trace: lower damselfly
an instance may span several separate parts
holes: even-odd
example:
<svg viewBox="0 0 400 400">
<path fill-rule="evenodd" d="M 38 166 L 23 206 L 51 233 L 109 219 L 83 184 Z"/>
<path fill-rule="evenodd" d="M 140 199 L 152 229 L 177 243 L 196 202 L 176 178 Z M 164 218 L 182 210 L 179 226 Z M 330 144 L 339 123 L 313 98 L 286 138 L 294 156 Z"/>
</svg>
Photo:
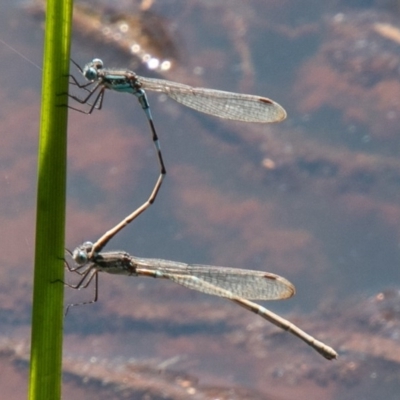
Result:
<svg viewBox="0 0 400 400">
<path fill-rule="evenodd" d="M 104 272 L 112 274 L 140 277 L 147 277 L 167 279 L 187 288 L 208 294 L 225 298 L 258 315 L 282 329 L 291 333 L 299 338 L 329 360 L 337 358 L 337 354 L 335 350 L 305 332 L 289 321 L 250 300 L 277 300 L 291 298 L 295 293 L 295 288 L 289 281 L 282 277 L 268 272 L 203 265 L 196 265 L 160 259 L 137 258 L 123 251 L 114 251 L 93 253 L 93 243 L 85 242 L 73 251 L 72 257 L 77 266 L 71 267 L 66 263 L 69 270 L 78 274 L 82 277 L 76 285 L 66 284 L 75 289 L 87 288 L 93 279 L 95 280 L 95 297 L 90 303 L 96 302 L 98 298 L 98 272 Z M 70 307 L 78 304 L 71 304 Z"/>
</svg>

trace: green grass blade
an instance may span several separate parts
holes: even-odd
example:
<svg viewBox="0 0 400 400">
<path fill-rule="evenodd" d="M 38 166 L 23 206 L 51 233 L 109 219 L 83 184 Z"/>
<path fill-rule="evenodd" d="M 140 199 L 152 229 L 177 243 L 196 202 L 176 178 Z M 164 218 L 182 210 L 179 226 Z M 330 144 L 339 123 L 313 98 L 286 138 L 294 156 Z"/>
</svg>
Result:
<svg viewBox="0 0 400 400">
<path fill-rule="evenodd" d="M 29 400 L 55 399 L 61 399 L 63 312 L 63 301 L 64 285 L 54 281 L 63 280 L 64 233 L 65 221 L 66 151 L 67 108 L 58 106 L 67 102 L 66 96 L 58 94 L 68 92 L 68 79 L 72 8 L 72 0 L 47 0 L 45 42 L 42 94 L 41 126 L 39 143 L 36 236 L 31 348 Z"/>
</svg>

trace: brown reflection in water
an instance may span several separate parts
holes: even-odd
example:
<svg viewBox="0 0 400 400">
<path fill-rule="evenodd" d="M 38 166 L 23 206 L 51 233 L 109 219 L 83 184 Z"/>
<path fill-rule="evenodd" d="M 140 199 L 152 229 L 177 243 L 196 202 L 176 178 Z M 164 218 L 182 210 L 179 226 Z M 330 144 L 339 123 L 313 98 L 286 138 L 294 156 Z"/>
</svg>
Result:
<svg viewBox="0 0 400 400">
<path fill-rule="evenodd" d="M 264 268 L 276 272 L 298 270 L 296 277 L 314 273 L 323 291 L 335 291 L 340 281 L 324 275 L 339 268 L 335 260 L 348 249 L 335 237 L 340 237 L 351 244 L 353 226 L 367 222 L 356 234 L 369 230 L 375 233 L 377 249 L 388 243 L 391 251 L 398 245 L 400 214 L 398 206 L 400 165 L 396 152 L 398 80 L 397 43 L 388 34 L 387 25 L 396 30 L 396 21 L 374 12 L 372 18 L 354 14 L 328 19 L 320 48 L 287 71 L 285 76 L 296 76 L 295 86 L 285 95 L 280 82 L 275 83 L 289 105 L 294 92 L 296 110 L 315 113 L 324 105 L 337 110 L 344 123 L 355 122 L 371 129 L 371 136 L 387 145 L 383 152 L 373 147 L 352 149 L 338 139 L 334 145 L 325 139 L 336 137 L 335 132 L 318 132 L 318 138 L 312 138 L 304 128 L 228 125 L 218 122 L 212 145 L 217 150 L 206 154 L 210 159 L 202 169 L 180 161 L 169 169 L 168 185 L 174 188 L 172 213 L 177 217 L 187 243 L 192 238 L 209 251 L 209 258 L 221 265 Z M 102 277 L 100 303 L 92 308 L 75 310 L 66 321 L 67 366 L 66 393 L 77 398 L 108 398 L 124 385 L 120 395 L 131 398 L 137 393 L 157 397 L 161 391 L 180 399 L 193 389 L 200 398 L 247 398 L 260 398 L 260 394 L 236 389 L 240 385 L 255 388 L 265 398 L 272 393 L 279 393 L 279 398 L 369 399 L 398 397 L 399 366 L 398 341 L 398 295 L 395 290 L 352 303 L 340 300 L 307 317 L 293 312 L 293 321 L 339 350 L 340 358 L 334 364 L 322 360 L 302 343 L 228 302 L 192 294 L 173 285 L 122 281 L 118 278 Z M 184 7 L 177 20 L 185 29 L 188 47 L 197 49 L 174 79 L 189 83 L 234 89 L 238 76 L 249 78 L 263 74 L 257 93 L 268 95 L 274 83 L 265 83 L 271 71 L 265 67 L 265 58 L 273 59 L 280 50 L 289 48 L 305 32 L 309 38 L 320 34 L 308 25 L 289 36 L 287 30 L 272 29 L 266 17 L 274 6 L 290 14 L 288 3 L 258 1 L 241 16 L 216 13 L 224 9 L 223 4 L 203 9 L 199 3 Z M 32 132 L 26 127 L 37 115 L 37 96 L 24 91 L 18 102 L 2 97 L 2 157 L 3 163 L 2 217 L 3 237 L 1 303 L 1 325 L 15 331 L 18 324 L 27 325 L 29 313 L 33 223 L 32 199 L 35 181 L 35 156 L 18 156 L 36 146 L 34 137 L 22 140 L 18 133 Z M 127 128 L 114 120 L 107 126 L 111 112 L 105 109 L 99 118 L 80 119 L 77 125 L 71 124 L 71 169 L 74 179 L 82 174 L 101 195 L 89 209 L 73 198 L 69 203 L 69 243 L 76 243 L 111 226 L 121 212 L 118 193 L 127 183 L 137 189 L 140 169 L 148 160 L 144 157 L 148 136 L 134 133 L 127 138 L 118 134 Z M 381 254 L 377 262 L 354 271 L 354 263 L 338 272 L 346 282 L 352 274 L 358 280 L 349 287 L 348 297 L 365 289 L 358 281 L 374 269 L 377 286 L 382 276 L 395 277 L 396 260 L 384 264 Z M 221 46 L 199 44 L 198 32 L 225 38 L 224 32 L 218 31 L 221 21 L 240 30 L 229 34 L 238 54 L 232 55 Z M 222 175 L 212 179 L 216 156 L 222 156 L 218 172 L 231 154 L 236 156 L 230 174 L 241 179 L 231 186 L 218 185 Z M 263 58 L 263 51 L 252 47 L 258 37 L 266 45 L 272 31 L 280 46 Z M 206 127 L 195 117 L 187 117 L 188 126 L 202 138 L 194 146 L 209 141 Z M 22 380 L 16 384 L 14 364 L 2 368 L 17 398 Z M 121 356 L 153 358 L 157 361 L 135 365 L 125 359 L 116 365 L 115 357 Z M 336 224 L 336 236 L 327 234 L 322 223 L 313 231 L 310 221 L 327 221 L 329 226 Z M 332 265 L 326 250 L 331 243 L 339 243 Z M 167 112 L 173 123 L 189 112 Z M 245 67 L 244 75 L 227 73 L 239 64 Z M 200 66 L 209 73 L 207 77 L 196 75 L 193 68 Z M 312 283 L 308 288 L 310 293 L 321 289 Z M 105 46 L 117 48 L 117 41 L 108 41 Z M 99 135 L 103 124 L 109 135 Z M 312 2 L 302 2 L 301 6 L 307 10 Z M 177 360 L 160 369 L 165 360 Z M 309 204 L 300 203 L 305 192 Z M 325 208 L 318 212 L 318 205 L 325 201 Z M 115 161 L 112 152 L 118 152 L 120 158 Z M 135 377 L 140 377 L 136 393 Z M 201 386 L 213 382 L 213 388 Z M 6 359 L 16 360 L 7 352 Z M 13 152 L 19 157 L 7 158 Z"/>
<path fill-rule="evenodd" d="M 400 26 L 397 19 L 390 14 L 370 10 L 360 13 L 339 13 L 328 20 L 323 42 L 317 53 L 302 66 L 298 74 L 298 80 L 294 90 L 298 111 L 306 113 L 315 112 L 323 107 L 328 107 L 334 110 L 339 110 L 345 123 L 359 124 L 367 128 L 374 139 L 386 139 L 397 136 L 400 119 L 400 105 L 396 99 L 400 98 L 400 59 L 399 54 L 400 44 L 399 40 L 394 40 L 393 32 L 400 32 Z"/>
<path fill-rule="evenodd" d="M 182 166 L 174 169 L 172 173 L 175 179 L 175 184 L 179 187 L 177 191 L 175 213 L 184 223 L 184 235 L 209 246 L 213 249 L 212 259 L 219 265 L 225 265 L 234 262 L 237 267 L 251 267 L 256 254 L 258 259 L 257 268 L 268 269 L 267 265 L 273 265 L 283 276 L 287 270 L 299 273 L 310 264 L 321 267 L 324 263 L 319 244 L 307 231 L 291 227 L 286 229 L 281 226 L 276 219 L 276 215 L 280 214 L 276 203 L 245 196 L 239 197 L 232 193 L 224 193 L 223 189 L 210 186 L 210 178 L 204 174 L 187 166 Z M 218 248 L 211 245 L 215 242 L 219 243 Z"/>
<path fill-rule="evenodd" d="M 367 299 L 350 302 L 340 309 L 330 306 L 306 318 L 297 316 L 294 321 L 323 338 L 328 337 L 339 350 L 340 356 L 336 362 L 328 362 L 316 356 L 314 352 L 290 336 L 233 307 L 226 307 L 228 321 L 235 321 L 225 335 L 196 334 L 188 338 L 162 334 L 155 335 L 156 329 L 152 328 L 146 335 L 134 333 L 130 327 L 126 332 L 123 326 L 109 334 L 80 336 L 67 335 L 66 344 L 69 348 L 71 339 L 75 344 L 74 353 L 67 352 L 64 361 L 64 389 L 67 394 L 86 393 L 89 399 L 96 390 L 99 399 L 112 393 L 115 398 L 135 398 L 140 395 L 158 399 L 161 394 L 172 399 L 180 399 L 190 394 L 193 398 L 212 399 L 216 396 L 225 399 L 287 399 L 295 397 L 299 399 L 320 398 L 328 399 L 375 398 L 381 393 L 394 393 L 398 388 L 400 369 L 400 353 L 398 349 L 398 341 L 400 329 L 398 315 L 399 291 L 387 290 Z M 14 391 L 13 398 L 23 398 L 18 393 L 26 372 L 26 360 L 29 353 L 26 343 L 2 339 L 1 345 L 0 363 L 8 378 L 2 385 L 3 391 Z M 152 359 L 139 359 L 132 354 L 135 347 L 137 354 L 143 341 L 153 341 L 157 349 Z M 247 390 L 239 384 L 244 376 L 247 381 Z M 215 368 L 223 368 L 224 374 L 214 374 Z M 335 326 L 327 326 L 334 318 Z M 233 372 L 233 364 L 239 371 Z"/>
</svg>

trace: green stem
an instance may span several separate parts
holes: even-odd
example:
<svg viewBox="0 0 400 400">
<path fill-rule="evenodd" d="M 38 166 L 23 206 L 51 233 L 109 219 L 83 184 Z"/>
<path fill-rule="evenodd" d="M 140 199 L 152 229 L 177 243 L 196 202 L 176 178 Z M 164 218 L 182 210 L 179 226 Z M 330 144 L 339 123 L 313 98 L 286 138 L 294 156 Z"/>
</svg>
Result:
<svg viewBox="0 0 400 400">
<path fill-rule="evenodd" d="M 33 298 L 30 378 L 29 400 L 55 399 L 61 399 L 63 312 L 63 303 L 64 285 L 58 281 L 63 281 L 65 213 L 67 108 L 59 106 L 66 103 L 66 95 L 58 95 L 68 91 L 68 80 L 72 9 L 72 0 L 47 0 L 44 63 L 42 90 L 42 103 L 38 161 L 38 182 L 35 259 Z"/>
</svg>

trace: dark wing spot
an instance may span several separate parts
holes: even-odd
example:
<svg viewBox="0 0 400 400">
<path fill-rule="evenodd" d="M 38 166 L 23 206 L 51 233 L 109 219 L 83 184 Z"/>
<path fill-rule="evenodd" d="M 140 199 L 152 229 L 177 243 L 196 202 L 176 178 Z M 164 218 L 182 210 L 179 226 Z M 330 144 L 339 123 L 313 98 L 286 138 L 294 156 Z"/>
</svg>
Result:
<svg viewBox="0 0 400 400">
<path fill-rule="evenodd" d="M 277 279 L 277 276 L 275 274 L 265 273 L 264 277 L 268 279 L 275 280 Z"/>
<path fill-rule="evenodd" d="M 274 104 L 273 101 L 269 100 L 271 99 L 261 97 L 260 96 L 259 101 L 264 103 L 271 104 L 271 105 Z"/>
</svg>

